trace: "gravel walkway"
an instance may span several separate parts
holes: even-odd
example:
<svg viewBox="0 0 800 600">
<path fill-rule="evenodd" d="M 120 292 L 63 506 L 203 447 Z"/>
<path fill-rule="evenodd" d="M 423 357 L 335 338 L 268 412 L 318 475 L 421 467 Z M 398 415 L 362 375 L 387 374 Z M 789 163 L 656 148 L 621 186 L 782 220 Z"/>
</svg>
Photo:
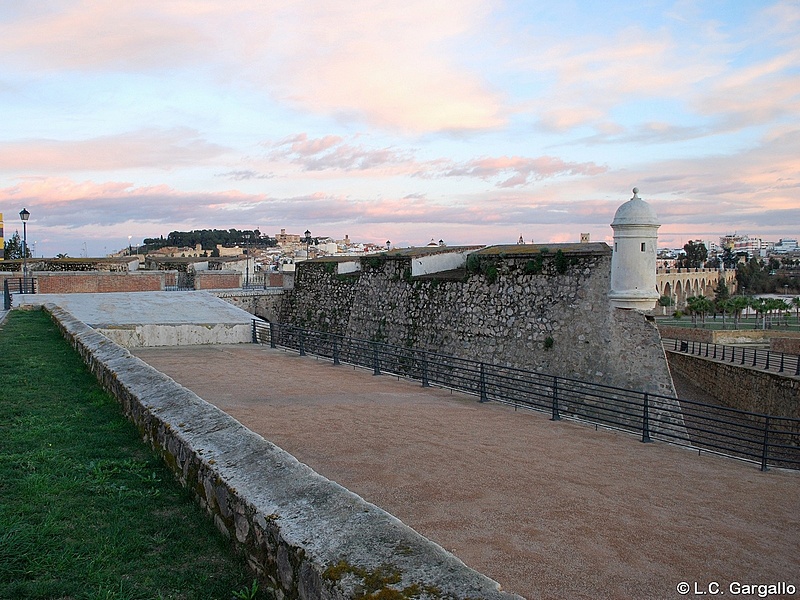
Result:
<svg viewBox="0 0 800 600">
<path fill-rule="evenodd" d="M 264 347 L 243 345 L 140 349 L 136 354 L 323 474 L 383 508 L 460 557 L 467 564 L 500 582 L 505 589 L 532 598 L 681 598 L 675 587 L 683 581 L 702 590 L 715 581 L 728 596 L 731 582 L 763 584 L 785 581 L 800 588 L 800 473 L 774 470 L 762 474 L 755 465 L 658 443 L 641 444 L 636 437 L 567 421 L 551 422 L 545 413 L 517 412 L 496 403 L 479 404 L 475 398 L 396 379 Z"/>
</svg>

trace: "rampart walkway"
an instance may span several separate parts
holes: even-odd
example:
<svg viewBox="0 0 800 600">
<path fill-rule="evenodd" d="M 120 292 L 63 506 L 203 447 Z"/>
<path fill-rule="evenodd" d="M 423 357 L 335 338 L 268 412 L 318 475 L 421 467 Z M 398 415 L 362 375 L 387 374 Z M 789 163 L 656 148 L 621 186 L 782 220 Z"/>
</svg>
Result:
<svg viewBox="0 0 800 600">
<path fill-rule="evenodd" d="M 636 437 L 566 421 L 550 422 L 544 413 L 514 412 L 512 408 L 395 379 L 263 347 L 240 345 L 139 349 L 134 353 L 318 471 L 386 510 L 457 555 L 470 566 L 501 582 L 504 588 L 530 598 L 678 598 L 677 583 L 719 583 L 726 593 L 731 582 L 800 584 L 800 474 L 775 469 L 763 474 L 755 465 L 656 443 L 643 445 Z"/>
</svg>

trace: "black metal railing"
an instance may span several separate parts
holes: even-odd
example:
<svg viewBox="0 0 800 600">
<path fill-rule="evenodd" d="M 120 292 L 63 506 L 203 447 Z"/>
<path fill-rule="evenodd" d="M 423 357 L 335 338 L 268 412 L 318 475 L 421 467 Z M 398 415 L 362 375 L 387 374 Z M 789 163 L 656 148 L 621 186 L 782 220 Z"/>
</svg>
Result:
<svg viewBox="0 0 800 600">
<path fill-rule="evenodd" d="M 38 286 L 37 279 L 30 277 L 21 277 L 19 278 L 8 278 L 4 280 L 4 310 L 11 310 L 13 294 L 36 294 Z"/>
<path fill-rule="evenodd" d="M 800 376 L 800 356 L 761 348 L 718 344 L 681 340 L 664 340 L 665 347 L 670 348 L 674 351 L 737 365 L 761 369 L 790 376 Z"/>
<path fill-rule="evenodd" d="M 769 465 L 800 469 L 800 419 L 765 415 L 719 406 L 540 373 L 435 353 L 428 351 L 310 330 L 286 324 L 268 323 L 254 318 L 252 328 L 253 342 L 299 351 L 300 355 L 311 354 L 329 359 L 335 364 L 345 363 L 369 369 L 376 375 L 386 373 L 421 382 L 423 386 L 434 385 L 475 395 L 480 402 L 497 401 L 519 408 L 547 412 L 554 421 L 567 418 L 634 433 L 645 443 L 655 439 L 756 462 L 765 470 Z"/>
</svg>

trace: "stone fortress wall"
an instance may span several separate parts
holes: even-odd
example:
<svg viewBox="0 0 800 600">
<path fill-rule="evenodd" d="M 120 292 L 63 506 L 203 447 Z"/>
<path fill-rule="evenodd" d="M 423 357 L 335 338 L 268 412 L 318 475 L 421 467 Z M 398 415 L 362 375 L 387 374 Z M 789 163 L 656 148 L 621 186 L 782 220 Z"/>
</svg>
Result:
<svg viewBox="0 0 800 600">
<path fill-rule="evenodd" d="M 497 246 L 464 252 L 462 248 L 406 249 L 360 258 L 359 270 L 341 269 L 342 259 L 320 259 L 298 264 L 294 289 L 283 298 L 280 321 L 327 332 L 438 352 L 465 358 L 674 397 L 675 390 L 655 323 L 638 311 L 613 308 L 609 301 L 611 250 L 605 243 L 577 244 L 521 245 Z M 415 276 L 431 256 L 442 253 L 463 254 L 462 268 Z"/>
</svg>

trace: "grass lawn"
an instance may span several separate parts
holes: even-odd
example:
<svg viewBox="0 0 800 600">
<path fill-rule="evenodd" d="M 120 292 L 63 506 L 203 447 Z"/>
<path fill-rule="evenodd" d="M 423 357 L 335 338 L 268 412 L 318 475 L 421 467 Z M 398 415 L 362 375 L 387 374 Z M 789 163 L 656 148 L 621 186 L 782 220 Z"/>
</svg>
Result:
<svg viewBox="0 0 800 600">
<path fill-rule="evenodd" d="M 140 439 L 135 428 L 122 414 L 117 402 L 101 389 L 75 351 L 65 341 L 47 315 L 40 311 L 12 311 L 0 328 L 0 560 L 0 599 L 216 599 L 272 597 L 263 590 L 251 595 L 253 578 L 243 561 L 157 457 Z"/>
</svg>

